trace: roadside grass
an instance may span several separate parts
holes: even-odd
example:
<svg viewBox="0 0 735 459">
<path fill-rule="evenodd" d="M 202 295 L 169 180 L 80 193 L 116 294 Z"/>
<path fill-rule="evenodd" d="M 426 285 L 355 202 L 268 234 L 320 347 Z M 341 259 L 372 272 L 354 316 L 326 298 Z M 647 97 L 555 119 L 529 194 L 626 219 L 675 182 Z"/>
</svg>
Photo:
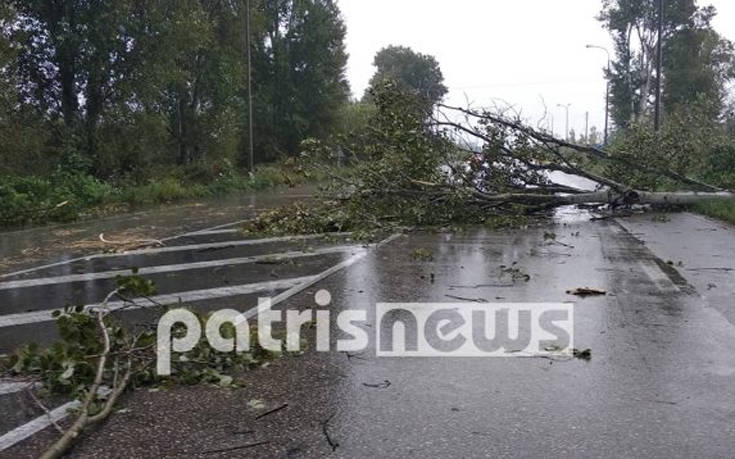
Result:
<svg viewBox="0 0 735 459">
<path fill-rule="evenodd" d="M 724 221 L 735 225 L 735 202 L 731 201 L 715 200 L 704 201 L 697 204 L 692 207 L 692 210 L 698 213 Z"/>
<path fill-rule="evenodd" d="M 243 192 L 269 189 L 284 186 L 293 186 L 325 179 L 320 174 L 308 176 L 287 162 L 260 166 L 251 174 L 228 168 L 216 174 L 202 174 L 198 176 L 190 171 L 178 169 L 158 176 L 144 183 L 132 183 L 128 182 L 112 183 L 104 182 L 84 173 L 62 173 L 49 177 L 22 177 L 12 176 L 0 177 L 0 228 L 11 228 L 31 224 L 41 224 L 51 222 L 68 222 L 80 219 L 124 212 L 147 206 L 174 203 L 192 199 L 221 196 Z"/>
</svg>

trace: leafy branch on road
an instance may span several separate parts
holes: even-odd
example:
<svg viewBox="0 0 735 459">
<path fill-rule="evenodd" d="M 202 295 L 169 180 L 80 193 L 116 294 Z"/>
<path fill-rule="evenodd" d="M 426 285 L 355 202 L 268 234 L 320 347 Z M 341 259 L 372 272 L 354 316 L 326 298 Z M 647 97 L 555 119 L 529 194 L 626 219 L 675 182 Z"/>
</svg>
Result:
<svg viewBox="0 0 735 459">
<path fill-rule="evenodd" d="M 249 352 L 218 353 L 214 351 L 203 338 L 192 350 L 171 361 L 172 375 L 164 378 L 156 375 L 153 363 L 156 359 L 156 321 L 143 325 L 128 325 L 117 320 L 108 304 L 113 299 L 119 299 L 130 308 L 144 301 L 150 302 L 155 288 L 151 282 L 136 276 L 117 278 L 118 287 L 108 295 L 100 305 L 90 309 L 82 307 L 67 307 L 54 313 L 61 340 L 44 350 L 35 344 L 30 344 L 0 360 L 0 373 L 38 385 L 38 398 L 53 396 L 75 397 L 82 404 L 72 425 L 48 449 L 42 457 L 53 458 L 62 456 L 86 428 L 107 418 L 124 393 L 135 387 L 187 384 L 214 384 L 224 387 L 239 385 L 245 371 L 277 356 L 257 345 L 256 330 L 252 328 L 250 342 L 254 343 Z M 235 327 L 226 323 L 220 330 L 223 338 L 235 337 Z M 172 337 L 186 333 L 182 326 L 173 328 Z M 203 329 L 208 317 L 198 315 Z"/>
</svg>

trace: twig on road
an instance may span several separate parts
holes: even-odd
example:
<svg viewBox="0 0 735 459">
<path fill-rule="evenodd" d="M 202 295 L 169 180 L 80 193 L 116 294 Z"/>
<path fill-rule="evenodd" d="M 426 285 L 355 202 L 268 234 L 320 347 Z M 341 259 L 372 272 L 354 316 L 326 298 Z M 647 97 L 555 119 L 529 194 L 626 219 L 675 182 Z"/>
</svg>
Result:
<svg viewBox="0 0 735 459">
<path fill-rule="evenodd" d="M 335 442 L 330 436 L 328 430 L 328 424 L 331 420 L 336 414 L 335 412 L 325 420 L 321 422 L 322 430 L 324 436 L 327 442 L 333 451 L 334 451 L 339 447 L 339 443 Z"/>
<path fill-rule="evenodd" d="M 451 295 L 447 294 L 446 297 L 452 299 L 462 301 L 472 302 L 479 303 L 488 303 L 488 300 L 487 300 L 483 298 L 474 298 L 476 299 L 471 298 L 459 297 L 460 296 Z"/>
<path fill-rule="evenodd" d="M 391 382 L 388 380 L 384 380 L 383 382 L 374 384 L 370 383 L 363 383 L 363 386 L 371 388 L 374 388 L 385 389 L 391 386 Z"/>
<path fill-rule="evenodd" d="M 259 415 L 254 418 L 254 420 L 258 420 L 263 418 L 269 415 L 277 412 L 288 407 L 288 403 L 284 403 L 278 407 L 270 410 Z"/>
<path fill-rule="evenodd" d="M 255 447 L 270 443 L 270 441 L 261 441 L 257 442 L 238 446 L 232 447 L 205 451 L 201 454 L 215 454 L 236 451 Z"/>
<path fill-rule="evenodd" d="M 47 417 L 49 421 L 59 433 L 64 434 L 64 431 L 58 423 L 52 416 L 50 411 L 38 398 L 33 391 L 32 387 L 30 384 L 25 390 L 28 395 L 29 395 L 39 408 L 43 410 Z"/>
</svg>

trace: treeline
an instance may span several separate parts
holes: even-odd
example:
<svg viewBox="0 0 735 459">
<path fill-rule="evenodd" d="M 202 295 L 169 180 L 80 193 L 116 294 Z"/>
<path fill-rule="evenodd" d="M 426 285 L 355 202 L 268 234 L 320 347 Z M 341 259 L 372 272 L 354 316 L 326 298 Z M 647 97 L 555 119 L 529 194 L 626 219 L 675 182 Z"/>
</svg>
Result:
<svg viewBox="0 0 735 459">
<path fill-rule="evenodd" d="M 658 57 L 659 0 L 603 0 L 603 8 L 598 19 L 610 33 L 614 45 L 611 68 L 607 75 L 611 88 L 611 117 L 616 128 L 624 132 L 636 124 L 649 121 L 653 114 L 657 82 L 661 85 L 664 119 L 679 116 L 695 108 L 711 120 L 721 120 L 723 116 L 730 118 L 732 109 L 732 94 L 728 94 L 727 86 L 735 77 L 735 45 L 715 31 L 712 24 L 717 12 L 713 6 L 699 6 L 696 0 L 668 0 L 664 3 L 661 44 L 662 52 L 662 75 L 657 75 Z"/>
<path fill-rule="evenodd" d="M 610 33 L 614 44 L 611 69 L 607 74 L 611 89 L 610 112 L 614 130 L 609 151 L 646 164 L 666 167 L 684 175 L 688 174 L 729 189 L 735 189 L 735 101 L 729 86 L 735 78 L 735 46 L 712 27 L 717 11 L 711 6 L 701 6 L 694 0 L 668 0 L 664 3 L 662 31 L 662 73 L 658 75 L 658 50 L 659 0 L 603 0 L 603 8 L 598 19 Z M 663 189 L 666 181 L 662 176 L 652 181 L 651 177 L 623 175 L 621 171 L 612 170 L 610 176 L 644 189 Z M 660 131 L 653 132 L 656 87 L 660 83 L 662 94 Z"/>
<path fill-rule="evenodd" d="M 142 182 L 174 166 L 200 170 L 204 174 L 216 174 L 220 168 L 246 164 L 248 138 L 246 0 L 126 0 L 104 1 L 72 0 L 5 0 L 0 9 L 0 175 L 50 175 L 60 167 L 78 169 L 101 180 Z M 345 29 L 335 0 L 250 0 L 250 12 L 255 162 L 265 162 L 297 153 L 300 142 L 307 137 L 326 138 L 340 128 L 340 115 L 348 102 L 349 88 L 344 74 L 347 58 L 344 45 Z"/>
</svg>

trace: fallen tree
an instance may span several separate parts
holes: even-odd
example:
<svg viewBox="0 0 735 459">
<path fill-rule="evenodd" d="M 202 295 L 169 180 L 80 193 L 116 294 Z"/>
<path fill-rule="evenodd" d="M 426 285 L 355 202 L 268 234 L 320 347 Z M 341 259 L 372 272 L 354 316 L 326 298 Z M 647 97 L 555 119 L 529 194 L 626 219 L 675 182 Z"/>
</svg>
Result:
<svg viewBox="0 0 735 459">
<path fill-rule="evenodd" d="M 636 154 L 615 154 L 596 147 L 571 143 L 529 126 L 517 115 L 441 105 L 431 118 L 426 119 L 425 112 L 412 106 L 412 96 L 387 83 L 374 90 L 373 96 L 377 109 L 367 128 L 339 142 L 343 151 L 348 153 L 355 166 L 347 172 L 330 172 L 324 159 L 330 159 L 333 148 L 313 140 L 304 143 L 303 165 L 328 173 L 333 178 L 320 205 L 300 205 L 269 212 L 247 225 L 248 230 L 261 233 L 351 231 L 399 226 L 442 225 L 457 223 L 479 223 L 544 213 L 558 206 L 585 204 L 613 209 L 638 204 L 657 206 L 684 206 L 711 200 L 735 201 L 735 193 L 676 170 L 666 169 L 664 160 L 634 159 Z M 651 183 L 664 183 L 664 192 L 658 186 L 634 187 L 626 179 L 635 175 L 637 183 L 646 183 L 641 177 L 652 177 Z M 583 179 L 591 186 L 581 186 L 573 180 L 562 183 L 553 177 L 558 173 Z"/>
<path fill-rule="evenodd" d="M 489 112 L 441 105 L 443 120 L 434 118 L 431 125 L 443 128 L 447 128 L 484 142 L 483 148 L 475 153 L 481 156 L 484 168 L 498 168 L 498 163 L 487 156 L 497 155 L 506 161 L 519 163 L 529 171 L 542 172 L 559 172 L 584 178 L 596 183 L 599 188 L 606 188 L 605 192 L 586 193 L 581 189 L 552 190 L 547 186 L 541 186 L 540 190 L 555 192 L 554 197 L 543 194 L 520 193 L 505 195 L 484 193 L 475 186 L 475 195 L 490 202 L 507 201 L 545 203 L 561 205 L 591 203 L 619 205 L 642 204 L 675 206 L 689 205 L 706 200 L 735 200 L 735 194 L 716 186 L 665 168 L 630 161 L 627 156 L 610 154 L 598 147 L 574 144 L 523 124 L 518 118 L 513 119 Z M 596 163 L 614 163 L 619 167 L 631 169 L 648 174 L 662 176 L 681 187 L 683 191 L 659 192 L 637 189 L 591 171 L 586 165 L 594 167 Z M 453 122 L 447 112 L 463 115 L 465 123 Z M 523 153 L 529 149 L 533 154 Z"/>
</svg>

